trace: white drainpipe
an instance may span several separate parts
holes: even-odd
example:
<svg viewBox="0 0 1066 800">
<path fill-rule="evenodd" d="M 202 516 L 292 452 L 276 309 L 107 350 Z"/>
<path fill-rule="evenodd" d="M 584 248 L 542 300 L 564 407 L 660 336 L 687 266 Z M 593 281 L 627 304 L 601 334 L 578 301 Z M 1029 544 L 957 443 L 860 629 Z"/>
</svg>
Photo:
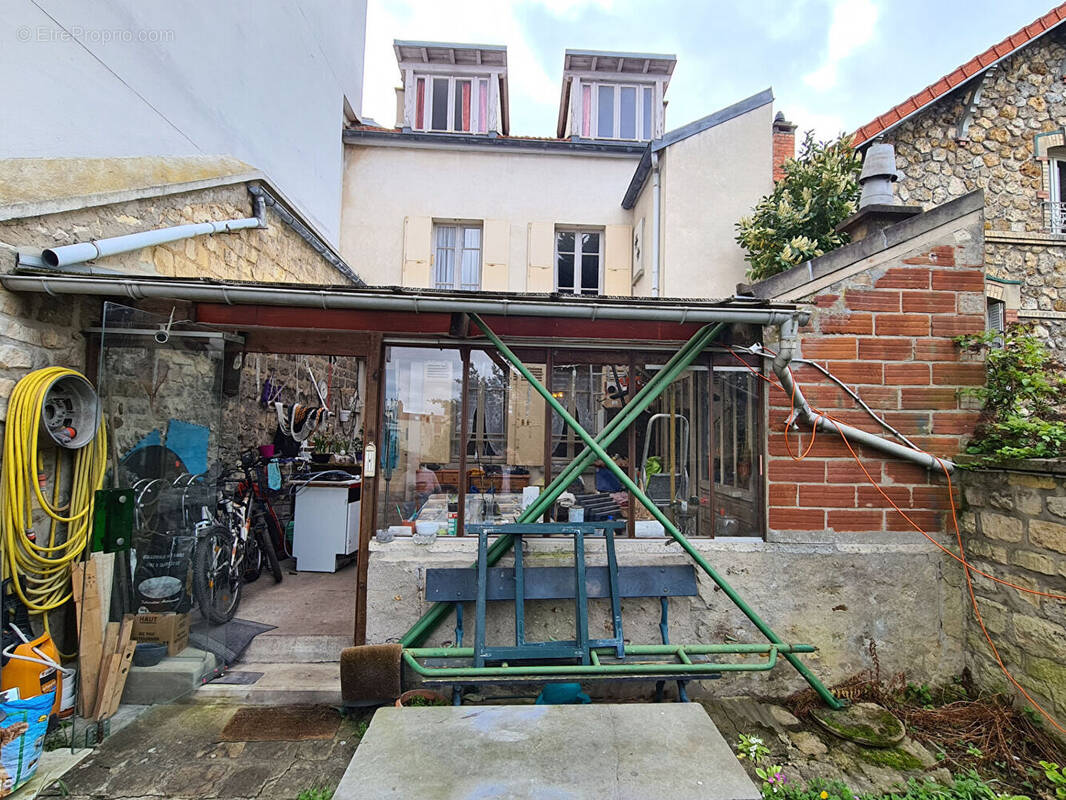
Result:
<svg viewBox="0 0 1066 800">
<path fill-rule="evenodd" d="M 796 415 L 809 425 L 831 433 L 837 433 L 850 441 L 876 449 L 893 456 L 910 461 L 930 470 L 941 471 L 945 468 L 950 472 L 954 471 L 955 463 L 915 450 L 877 435 L 843 423 L 833 421 L 813 410 L 807 402 L 799 386 L 795 385 L 789 367 L 796 345 L 798 324 L 794 318 L 781 323 L 781 339 L 777 356 L 773 359 L 772 367 L 786 394 L 790 394 L 794 399 Z"/>
<path fill-rule="evenodd" d="M 652 172 L 652 248 L 651 297 L 660 297 L 660 240 L 661 206 L 659 159 L 657 153 L 653 150 L 651 154 Z"/>
<path fill-rule="evenodd" d="M 42 259 L 49 267 L 60 268 L 82 263 L 102 257 L 119 254 L 202 235 L 230 232 L 246 229 L 267 227 L 265 220 L 265 201 L 259 197 L 253 199 L 256 217 L 181 225 L 47 249 L 43 251 Z"/>
</svg>

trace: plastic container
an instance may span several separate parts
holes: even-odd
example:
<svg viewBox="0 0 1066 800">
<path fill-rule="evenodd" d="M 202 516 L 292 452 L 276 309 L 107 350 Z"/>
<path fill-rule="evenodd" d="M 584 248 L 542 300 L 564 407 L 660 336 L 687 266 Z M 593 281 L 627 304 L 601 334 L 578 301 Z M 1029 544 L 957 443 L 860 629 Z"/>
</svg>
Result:
<svg viewBox="0 0 1066 800">
<path fill-rule="evenodd" d="M 665 530 L 662 524 L 656 520 L 639 520 L 635 522 L 635 536 L 643 538 L 660 538 L 665 536 Z"/>
<path fill-rule="evenodd" d="M 387 531 L 394 537 L 406 537 L 412 535 L 413 531 L 412 527 L 405 525 L 390 525 Z"/>
<path fill-rule="evenodd" d="M 441 526 L 440 521 L 432 520 L 424 521 L 420 520 L 415 522 L 415 534 L 422 535 L 436 534 L 439 530 Z"/>
<path fill-rule="evenodd" d="M 541 488 L 538 486 L 528 486 L 523 488 L 522 493 L 522 508 L 524 509 L 530 506 L 537 498 L 541 492 Z"/>
<path fill-rule="evenodd" d="M 261 445 L 257 448 L 262 458 L 268 459 L 274 457 L 275 453 L 275 445 L 271 444 Z"/>
<path fill-rule="evenodd" d="M 140 667 L 149 667 L 157 665 L 167 655 L 168 645 L 162 642 L 141 642 L 136 645 L 133 657 L 133 665 Z"/>
</svg>

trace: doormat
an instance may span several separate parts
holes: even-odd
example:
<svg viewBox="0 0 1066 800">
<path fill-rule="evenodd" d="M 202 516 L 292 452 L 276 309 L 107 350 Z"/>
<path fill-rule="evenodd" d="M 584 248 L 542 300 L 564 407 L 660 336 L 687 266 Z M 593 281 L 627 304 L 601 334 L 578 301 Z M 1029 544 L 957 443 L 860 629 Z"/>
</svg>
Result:
<svg viewBox="0 0 1066 800">
<path fill-rule="evenodd" d="M 202 619 L 191 627 L 189 642 L 192 646 L 214 654 L 227 666 L 234 664 L 254 638 L 261 633 L 275 629 L 276 626 L 239 619 L 234 619 L 222 625 L 213 626 Z"/>
<path fill-rule="evenodd" d="M 326 706 L 302 705 L 275 707 L 243 707 L 238 709 L 219 735 L 219 742 L 328 740 L 335 736 L 342 718 L 336 709 Z"/>
<path fill-rule="evenodd" d="M 265 674 L 261 672 L 243 671 L 231 671 L 211 680 L 210 683 L 233 685 L 252 685 Z"/>
</svg>

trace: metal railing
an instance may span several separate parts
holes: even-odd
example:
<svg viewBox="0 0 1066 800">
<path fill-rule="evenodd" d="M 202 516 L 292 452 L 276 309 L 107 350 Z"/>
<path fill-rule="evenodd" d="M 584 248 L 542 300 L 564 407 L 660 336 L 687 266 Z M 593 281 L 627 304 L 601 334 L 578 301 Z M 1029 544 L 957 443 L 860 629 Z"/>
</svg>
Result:
<svg viewBox="0 0 1066 800">
<path fill-rule="evenodd" d="M 1060 202 L 1044 201 L 1042 204 L 1044 229 L 1052 233 L 1066 233 L 1066 202 Z"/>
</svg>

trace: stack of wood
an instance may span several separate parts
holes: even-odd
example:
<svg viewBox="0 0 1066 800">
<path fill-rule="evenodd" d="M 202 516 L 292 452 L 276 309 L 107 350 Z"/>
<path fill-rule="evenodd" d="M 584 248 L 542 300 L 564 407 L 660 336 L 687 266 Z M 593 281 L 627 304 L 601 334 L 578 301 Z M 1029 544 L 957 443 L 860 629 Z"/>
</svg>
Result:
<svg viewBox="0 0 1066 800">
<path fill-rule="evenodd" d="M 94 553 L 90 559 L 72 566 L 72 586 L 76 609 L 79 643 L 79 714 L 85 719 L 99 721 L 109 718 L 117 711 L 131 664 L 136 644 L 132 639 L 134 615 L 126 615 L 121 622 L 110 622 L 111 579 L 114 565 L 114 554 Z"/>
</svg>

